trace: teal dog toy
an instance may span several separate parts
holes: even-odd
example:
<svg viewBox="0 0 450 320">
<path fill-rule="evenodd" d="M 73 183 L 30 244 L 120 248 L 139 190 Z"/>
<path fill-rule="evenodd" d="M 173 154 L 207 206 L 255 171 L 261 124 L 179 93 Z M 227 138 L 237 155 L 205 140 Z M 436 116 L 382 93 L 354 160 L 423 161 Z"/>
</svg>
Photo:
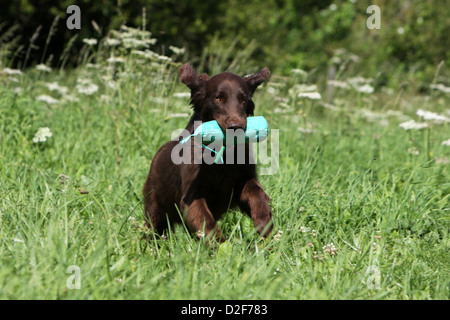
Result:
<svg viewBox="0 0 450 320">
<path fill-rule="evenodd" d="M 225 149 L 226 137 L 216 120 L 203 123 L 197 127 L 193 134 L 181 140 L 180 143 L 184 144 L 193 137 L 196 139 L 201 139 L 202 146 L 216 153 L 217 155 L 214 163 L 217 163 L 219 157 L 223 163 L 222 155 Z M 245 133 L 245 143 L 264 141 L 268 136 L 269 131 L 266 119 L 263 116 L 247 117 L 247 127 Z M 216 141 L 222 141 L 224 144 L 219 152 L 218 152 L 208 147 L 203 143 L 210 143 Z M 237 141 L 243 140 L 238 137 Z"/>
</svg>

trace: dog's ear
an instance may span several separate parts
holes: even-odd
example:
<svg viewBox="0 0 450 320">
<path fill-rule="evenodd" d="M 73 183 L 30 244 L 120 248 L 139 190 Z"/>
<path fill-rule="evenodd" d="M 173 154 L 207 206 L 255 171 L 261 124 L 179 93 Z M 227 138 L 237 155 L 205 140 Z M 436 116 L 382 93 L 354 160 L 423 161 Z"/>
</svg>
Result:
<svg viewBox="0 0 450 320">
<path fill-rule="evenodd" d="M 270 74 L 270 70 L 266 67 L 262 69 L 262 70 L 255 74 L 244 78 L 245 82 L 246 81 L 250 88 L 252 92 L 253 93 L 259 85 L 265 81 L 268 77 Z"/>
<path fill-rule="evenodd" d="M 200 74 L 202 75 L 197 74 L 195 70 L 193 68 L 189 63 L 185 63 L 179 70 L 179 77 L 182 83 L 186 84 L 192 91 L 195 91 L 205 84 L 205 82 L 209 80 L 209 76 L 206 74 Z"/>
<path fill-rule="evenodd" d="M 247 114 L 248 116 L 252 116 L 254 115 L 255 105 L 252 99 L 251 98 L 248 102 L 247 107 Z"/>
</svg>

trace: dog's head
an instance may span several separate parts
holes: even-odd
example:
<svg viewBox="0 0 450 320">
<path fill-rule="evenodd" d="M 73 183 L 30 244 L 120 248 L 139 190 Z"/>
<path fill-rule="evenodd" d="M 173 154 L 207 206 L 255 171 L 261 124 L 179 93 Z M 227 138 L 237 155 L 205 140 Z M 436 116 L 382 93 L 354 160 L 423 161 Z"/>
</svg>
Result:
<svg viewBox="0 0 450 320">
<path fill-rule="evenodd" d="M 244 78 L 229 72 L 224 72 L 211 77 L 205 74 L 197 74 L 190 64 L 184 64 L 180 69 L 179 76 L 182 82 L 188 86 L 191 90 L 191 103 L 195 111 L 203 122 L 216 120 L 224 132 L 227 129 L 240 129 L 245 130 L 247 123 L 247 117 L 253 115 L 255 106 L 252 100 L 253 93 L 260 84 L 266 80 L 270 73 L 269 69 L 265 68 L 253 75 Z"/>
</svg>

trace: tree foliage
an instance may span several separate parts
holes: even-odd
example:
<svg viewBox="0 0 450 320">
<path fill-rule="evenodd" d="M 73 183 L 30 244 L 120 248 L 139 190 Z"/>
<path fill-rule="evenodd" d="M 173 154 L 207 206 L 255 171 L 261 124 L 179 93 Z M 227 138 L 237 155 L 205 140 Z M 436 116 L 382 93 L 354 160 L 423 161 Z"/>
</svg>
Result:
<svg viewBox="0 0 450 320">
<path fill-rule="evenodd" d="M 78 35 L 75 44 L 71 49 L 71 56 L 76 57 L 82 44 L 82 38 L 99 38 L 107 35 L 108 31 L 124 24 L 148 29 L 158 40 L 159 49 L 164 52 L 169 45 L 185 47 L 190 59 L 200 63 L 202 54 L 219 52 L 233 48 L 235 55 L 246 48 L 254 65 L 264 65 L 286 71 L 292 68 L 304 68 L 309 69 L 326 67 L 333 56 L 343 48 L 361 58 L 374 71 L 381 65 L 407 70 L 412 69 L 430 73 L 442 59 L 448 64 L 450 8 L 445 0 L 423 1 L 418 0 L 394 1 L 380 0 L 375 2 L 381 9 L 381 30 L 368 30 L 365 23 L 369 15 L 366 11 L 368 4 L 362 1 L 346 0 L 297 1 L 263 0 L 247 2 L 228 0 L 215 2 L 199 0 L 184 1 L 172 0 L 121 0 L 116 2 L 80 0 L 76 3 L 81 7 L 82 30 L 69 30 L 65 27 L 66 9 L 74 1 L 66 0 L 14 0 L 2 3 L 0 32 L 9 32 L 21 37 L 22 49 L 12 56 L 14 64 L 24 59 L 28 42 L 39 29 L 29 61 L 43 60 L 42 50 L 48 40 L 51 26 L 55 16 L 61 17 L 52 32 L 46 59 L 60 55 L 69 41 Z M 14 37 L 2 37 L 3 44 Z M 203 59 L 205 69 L 209 68 L 207 59 Z M 228 59 L 233 60 L 233 54 L 228 54 Z"/>
</svg>

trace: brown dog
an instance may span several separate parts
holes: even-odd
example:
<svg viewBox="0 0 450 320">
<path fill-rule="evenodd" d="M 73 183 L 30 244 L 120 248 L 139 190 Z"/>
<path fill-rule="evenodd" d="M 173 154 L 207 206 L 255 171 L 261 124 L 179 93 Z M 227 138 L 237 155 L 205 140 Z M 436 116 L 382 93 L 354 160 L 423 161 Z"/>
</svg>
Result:
<svg viewBox="0 0 450 320">
<path fill-rule="evenodd" d="M 267 236 L 272 230 L 272 218 L 268 195 L 264 191 L 257 179 L 256 166 L 250 159 L 249 145 L 245 144 L 245 163 L 239 164 L 235 161 L 231 164 L 227 163 L 226 156 L 228 152 L 224 153 L 224 163 L 207 164 L 203 162 L 195 164 L 195 162 L 175 164 L 172 157 L 174 147 L 179 145 L 179 138 L 164 144 L 154 157 L 143 191 L 146 221 L 148 227 L 161 234 L 170 225 L 181 222 L 180 212 L 192 232 L 204 231 L 206 235 L 215 234 L 219 241 L 225 241 L 215 222 L 229 209 L 237 206 L 251 217 L 258 232 L 263 236 Z M 253 115 L 254 107 L 252 96 L 255 90 L 270 74 L 269 68 L 265 68 L 251 76 L 243 78 L 232 73 L 224 72 L 210 78 L 205 74 L 198 75 L 188 63 L 180 68 L 179 78 L 191 89 L 191 102 L 194 112 L 186 128 L 192 134 L 194 130 L 194 122 L 216 120 L 223 131 L 240 129 L 246 131 L 247 117 Z M 191 150 L 206 150 L 191 140 Z M 227 151 L 236 146 L 227 146 Z"/>
</svg>

